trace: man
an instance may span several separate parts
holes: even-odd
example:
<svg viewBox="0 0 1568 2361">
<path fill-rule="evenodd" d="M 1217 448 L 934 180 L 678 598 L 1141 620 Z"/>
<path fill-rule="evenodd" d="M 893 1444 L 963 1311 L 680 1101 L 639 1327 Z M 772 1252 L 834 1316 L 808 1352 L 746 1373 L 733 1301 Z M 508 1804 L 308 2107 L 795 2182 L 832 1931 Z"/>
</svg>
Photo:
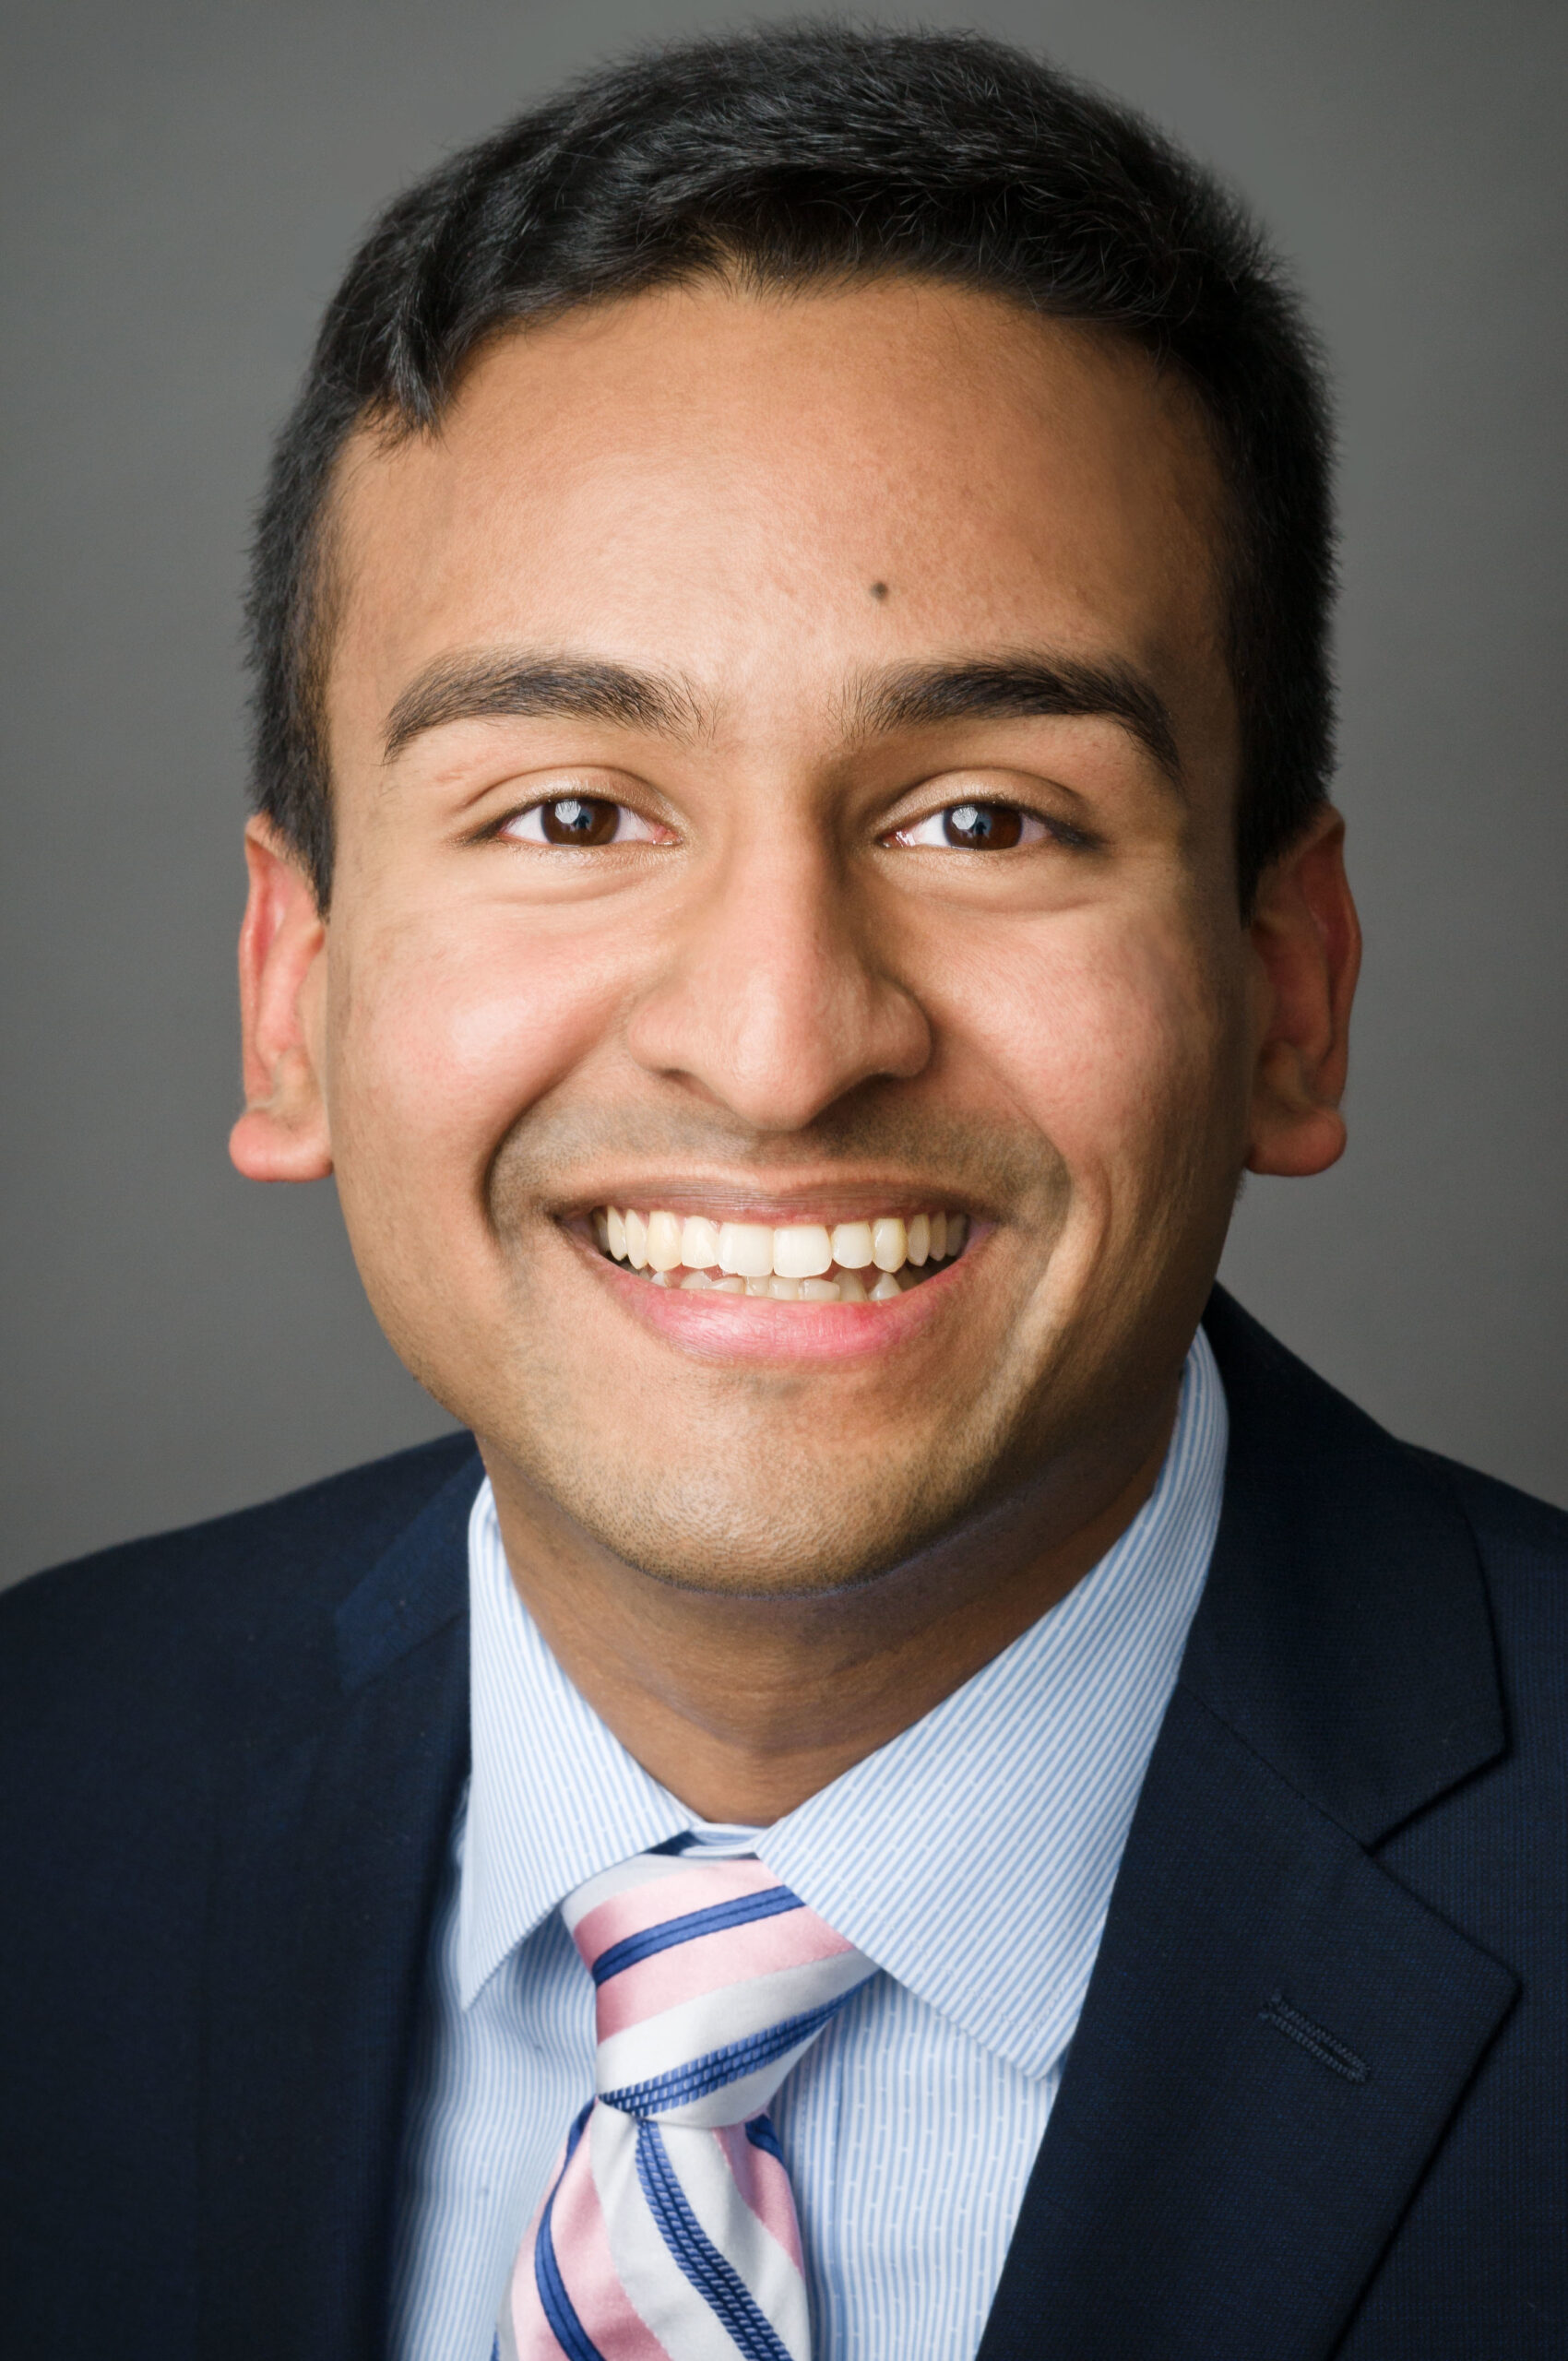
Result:
<svg viewBox="0 0 1568 2361">
<path fill-rule="evenodd" d="M 1242 1171 L 1309 1176 L 1336 1160 L 1359 939 L 1327 773 L 1325 423 L 1308 344 L 1266 254 L 1230 203 L 1131 116 L 981 42 L 804 30 L 676 50 L 585 82 L 402 197 L 349 270 L 281 445 L 257 541 L 258 769 L 241 964 L 246 1099 L 232 1153 L 257 1180 L 336 1179 L 366 1288 L 399 1353 L 474 1434 L 56 1574 L 6 1600 L 9 2353 L 239 2356 L 1156 2356 L 1393 2361 L 1563 2350 L 1562 1519 L 1389 1439 L 1267 1339 L 1212 1283 Z"/>
</svg>

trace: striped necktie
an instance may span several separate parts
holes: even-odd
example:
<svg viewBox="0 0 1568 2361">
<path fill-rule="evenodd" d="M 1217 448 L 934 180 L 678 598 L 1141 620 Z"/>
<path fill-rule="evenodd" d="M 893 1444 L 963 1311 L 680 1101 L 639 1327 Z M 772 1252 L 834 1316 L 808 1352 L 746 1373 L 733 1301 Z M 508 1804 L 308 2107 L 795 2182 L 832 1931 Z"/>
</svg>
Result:
<svg viewBox="0 0 1568 2361">
<path fill-rule="evenodd" d="M 572 2125 L 554 2179 L 519 2248 L 495 2344 L 500 2361 L 810 2361 L 810 2331 L 799 2231 L 790 2184 L 766 2109 L 780 2082 L 874 1967 L 755 1858 L 697 1859 L 660 1851 L 640 1856 L 583 1884 L 562 1904 L 563 1916 L 597 1987 L 597 2094 Z"/>
</svg>

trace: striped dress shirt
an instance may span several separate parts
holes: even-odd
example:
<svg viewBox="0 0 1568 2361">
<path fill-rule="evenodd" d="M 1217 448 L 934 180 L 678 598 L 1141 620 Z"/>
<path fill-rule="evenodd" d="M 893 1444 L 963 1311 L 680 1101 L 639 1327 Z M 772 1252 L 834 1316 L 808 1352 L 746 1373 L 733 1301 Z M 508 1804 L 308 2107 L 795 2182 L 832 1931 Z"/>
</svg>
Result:
<svg viewBox="0 0 1568 2361">
<path fill-rule="evenodd" d="M 635 1761 L 564 1677 L 510 1582 L 489 1484 L 481 1488 L 470 1520 L 472 1776 L 454 1833 L 415 2057 L 395 2245 L 392 2361 L 487 2361 L 509 2266 L 572 2119 L 594 2088 L 594 1989 L 557 1914 L 563 1896 L 593 1875 L 684 1830 L 718 1851 L 752 1851 L 879 1968 L 790 2078 L 771 2109 L 797 2198 L 817 2361 L 956 2361 L 976 2352 L 1086 1992 L 1134 1805 L 1208 1566 L 1219 1516 L 1228 1428 L 1222 1384 L 1201 1331 L 1188 1358 L 1171 1442 L 1153 1494 L 1118 1542 L 1062 1602 L 923 1718 L 765 1832 L 703 1824 Z"/>
</svg>

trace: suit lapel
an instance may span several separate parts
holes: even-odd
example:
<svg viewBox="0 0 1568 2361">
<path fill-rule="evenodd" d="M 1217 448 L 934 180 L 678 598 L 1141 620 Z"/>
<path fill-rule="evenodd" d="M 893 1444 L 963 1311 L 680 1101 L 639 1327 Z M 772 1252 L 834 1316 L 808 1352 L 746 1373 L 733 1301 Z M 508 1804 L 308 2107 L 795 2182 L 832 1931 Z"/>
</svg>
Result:
<svg viewBox="0 0 1568 2361">
<path fill-rule="evenodd" d="M 244 1767 L 225 1804 L 208 1945 L 204 2100 L 203 2352 L 217 2361 L 350 2361 L 383 2350 L 392 2198 L 407 2069 L 437 1892 L 467 1755 L 468 1686 L 465 1530 L 479 1470 L 471 1462 L 433 1500 L 338 1610 L 327 1677 Z M 299 1685 L 296 1667 L 282 1666 L 279 1684 L 286 1701 Z"/>
<path fill-rule="evenodd" d="M 1515 1978 L 1378 1867 L 1376 1842 L 1500 1751 L 1503 1725 L 1485 1602 L 1467 1530 L 1417 1464 L 1218 1296 L 1207 1323 L 1226 1383 L 1231 1427 L 1224 1516 L 1210 1578 L 1135 1816 L 1089 1992 L 981 2348 L 980 2361 L 1321 2361 L 1335 2343 L 1515 1987 Z"/>
<path fill-rule="evenodd" d="M 1091 1989 L 981 2349 L 982 2361 L 1312 2361 L 1328 2352 L 1484 2046 L 1511 2000 L 1515 1980 L 1391 1881 L 1355 1842 L 1289 1790 L 1190 1693 L 1179 1691 L 1158 1744 L 1113 1902 Z"/>
</svg>

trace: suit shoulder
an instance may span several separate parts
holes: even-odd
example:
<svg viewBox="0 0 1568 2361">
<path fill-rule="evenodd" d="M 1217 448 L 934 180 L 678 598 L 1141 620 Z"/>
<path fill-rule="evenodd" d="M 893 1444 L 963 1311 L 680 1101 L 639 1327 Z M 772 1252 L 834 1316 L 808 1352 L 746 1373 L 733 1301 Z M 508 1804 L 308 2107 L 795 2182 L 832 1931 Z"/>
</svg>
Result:
<svg viewBox="0 0 1568 2361">
<path fill-rule="evenodd" d="M 1568 1573 L 1568 1513 L 1488 1475 L 1423 1447 L 1401 1441 L 1288 1348 L 1219 1287 L 1216 1287 L 1204 1318 L 1233 1408 L 1244 1412 L 1253 1407 L 1249 1395 L 1262 1385 L 1275 1400 L 1276 1423 L 1298 1438 L 1305 1427 L 1324 1436 L 1338 1455 L 1376 1455 L 1390 1468 L 1402 1465 L 1460 1510 L 1484 1556 L 1498 1551 L 1518 1558 L 1521 1568 L 1549 1578 Z"/>
<path fill-rule="evenodd" d="M 1269 1335 L 1218 1287 L 1204 1318 L 1227 1391 L 1232 1462 L 1244 1462 L 1271 1510 L 1267 1548 L 1309 1536 L 1322 1567 L 1340 1566 L 1363 1603 L 1369 1581 L 1380 1584 L 1381 1613 L 1396 1618 L 1410 1649 L 1473 1651 L 1480 1642 L 1474 1612 L 1489 1619 L 1511 1713 L 1527 1708 L 1539 1730 L 1559 1729 L 1568 1710 L 1568 1514 L 1495 1478 L 1392 1435 Z M 1356 1602 L 1346 1595 L 1340 1608 L 1350 1614 Z"/>
<path fill-rule="evenodd" d="M 1424 1450 L 1412 1450 L 1412 1455 L 1457 1504 L 1472 1532 L 1495 1599 L 1526 1611 L 1533 1606 L 1551 1613 L 1568 1610 L 1568 1512 L 1468 1466 Z"/>
<path fill-rule="evenodd" d="M 122 1682 L 150 1656 L 190 1658 L 232 1643 L 254 1620 L 280 1632 L 297 1617 L 330 1613 L 426 1503 L 471 1462 L 477 1480 L 479 1465 L 470 1436 L 460 1433 L 338 1474 L 265 1503 L 188 1526 L 124 1543 L 34 1575 L 0 1596 L 0 1656 L 7 1684 L 28 1689 L 42 1659 L 85 1672 L 95 1660 L 113 1666 Z"/>
<path fill-rule="evenodd" d="M 203 1880 L 229 1798 L 256 1766 L 308 1763 L 324 1720 L 344 1702 L 344 1603 L 362 1601 L 358 1623 L 405 1640 L 404 1625 L 447 1621 L 462 1599 L 462 1531 L 480 1469 L 470 1441 L 461 1436 L 349 1472 L 260 1507 L 123 1546 L 35 1577 L 0 1599 L 0 1889 L 8 1898 L 7 2000 L 53 2016 L 50 1979 L 86 1960 L 120 1959 L 130 1995 L 148 1962 L 172 1951 L 175 1972 L 199 1946 Z"/>
<path fill-rule="evenodd" d="M 1568 1511 L 1476 1469 L 1431 1452 L 1420 1451 L 1416 1454 L 1455 1490 L 1476 1529 L 1540 1554 L 1568 1572 Z"/>
</svg>

